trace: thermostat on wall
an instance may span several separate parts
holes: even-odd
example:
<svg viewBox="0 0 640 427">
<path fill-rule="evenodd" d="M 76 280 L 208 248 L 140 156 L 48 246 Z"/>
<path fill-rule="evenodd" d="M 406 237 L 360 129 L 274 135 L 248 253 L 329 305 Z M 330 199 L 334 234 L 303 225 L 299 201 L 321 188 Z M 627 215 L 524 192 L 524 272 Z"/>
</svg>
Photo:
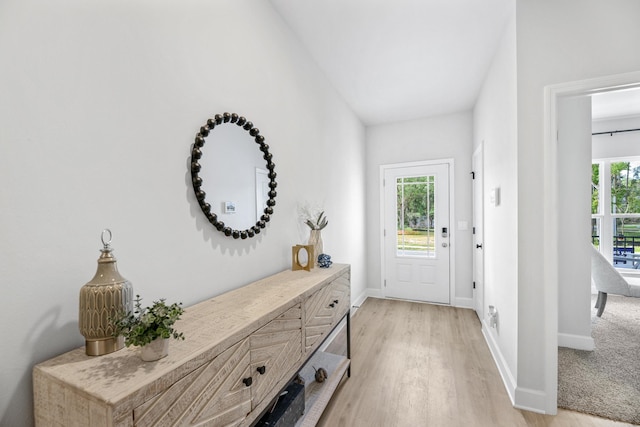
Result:
<svg viewBox="0 0 640 427">
<path fill-rule="evenodd" d="M 228 214 L 237 212 L 236 211 L 236 203 L 232 201 L 225 201 L 227 202 L 223 202 L 223 209 L 224 213 Z"/>
</svg>

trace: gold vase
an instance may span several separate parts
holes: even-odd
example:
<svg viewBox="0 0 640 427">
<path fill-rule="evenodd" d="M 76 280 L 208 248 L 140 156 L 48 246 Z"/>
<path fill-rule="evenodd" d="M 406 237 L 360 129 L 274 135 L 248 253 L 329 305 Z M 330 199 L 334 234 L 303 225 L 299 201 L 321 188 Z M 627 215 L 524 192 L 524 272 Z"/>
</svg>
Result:
<svg viewBox="0 0 640 427">
<path fill-rule="evenodd" d="M 116 351 L 124 347 L 124 340 L 122 336 L 114 337 L 114 328 L 112 321 L 119 313 L 132 311 L 133 291 L 131 283 L 121 276 L 117 268 L 116 259 L 113 255 L 110 245 L 111 239 L 111 231 L 107 229 L 102 232 L 103 249 L 99 258 L 97 270 L 93 279 L 81 288 L 79 300 L 79 327 L 81 334 L 85 337 L 86 349 L 86 354 L 90 356 L 99 356 Z M 105 241 L 105 233 L 109 234 L 109 240 Z"/>
<path fill-rule="evenodd" d="M 321 230 L 311 230 L 310 233 L 308 244 L 313 246 L 314 260 L 310 260 L 311 265 L 316 266 L 318 263 L 318 256 L 324 253 L 323 250 L 323 242 L 321 232 Z"/>
</svg>

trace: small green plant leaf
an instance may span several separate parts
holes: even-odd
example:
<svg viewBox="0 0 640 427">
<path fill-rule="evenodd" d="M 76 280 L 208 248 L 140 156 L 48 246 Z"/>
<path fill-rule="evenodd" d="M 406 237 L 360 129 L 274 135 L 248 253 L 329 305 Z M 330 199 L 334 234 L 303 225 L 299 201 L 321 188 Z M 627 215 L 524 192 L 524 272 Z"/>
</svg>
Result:
<svg viewBox="0 0 640 427">
<path fill-rule="evenodd" d="M 124 336 L 126 347 L 133 345 L 142 346 L 147 344 L 158 338 L 166 338 L 185 339 L 183 333 L 179 333 L 174 329 L 174 325 L 184 312 L 181 302 L 167 305 L 164 298 L 154 302 L 150 307 L 142 307 L 140 295 L 136 295 L 135 303 L 133 312 L 123 313 L 111 320 L 114 327 L 114 336 Z"/>
</svg>

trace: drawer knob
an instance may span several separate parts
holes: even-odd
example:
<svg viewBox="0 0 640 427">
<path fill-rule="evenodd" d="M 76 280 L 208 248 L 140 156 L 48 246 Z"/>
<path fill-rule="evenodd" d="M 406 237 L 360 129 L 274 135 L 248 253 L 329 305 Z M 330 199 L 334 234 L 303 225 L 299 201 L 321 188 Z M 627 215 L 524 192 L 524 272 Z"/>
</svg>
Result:
<svg viewBox="0 0 640 427">
<path fill-rule="evenodd" d="M 247 387 L 251 386 L 253 381 L 252 378 L 253 377 L 249 377 L 242 380 L 242 381 Z"/>
<path fill-rule="evenodd" d="M 264 375 L 266 371 L 266 366 L 261 366 L 257 368 L 257 371 L 262 375 Z"/>
</svg>

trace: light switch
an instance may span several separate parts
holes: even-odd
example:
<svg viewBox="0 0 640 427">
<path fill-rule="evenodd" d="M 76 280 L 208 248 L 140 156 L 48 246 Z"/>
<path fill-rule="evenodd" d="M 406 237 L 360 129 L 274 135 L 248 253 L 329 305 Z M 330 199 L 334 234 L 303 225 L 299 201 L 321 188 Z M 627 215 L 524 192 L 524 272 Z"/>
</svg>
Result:
<svg viewBox="0 0 640 427">
<path fill-rule="evenodd" d="M 500 187 L 496 187 L 491 190 L 490 195 L 490 202 L 493 206 L 497 206 L 496 207 L 500 205 Z"/>
</svg>

